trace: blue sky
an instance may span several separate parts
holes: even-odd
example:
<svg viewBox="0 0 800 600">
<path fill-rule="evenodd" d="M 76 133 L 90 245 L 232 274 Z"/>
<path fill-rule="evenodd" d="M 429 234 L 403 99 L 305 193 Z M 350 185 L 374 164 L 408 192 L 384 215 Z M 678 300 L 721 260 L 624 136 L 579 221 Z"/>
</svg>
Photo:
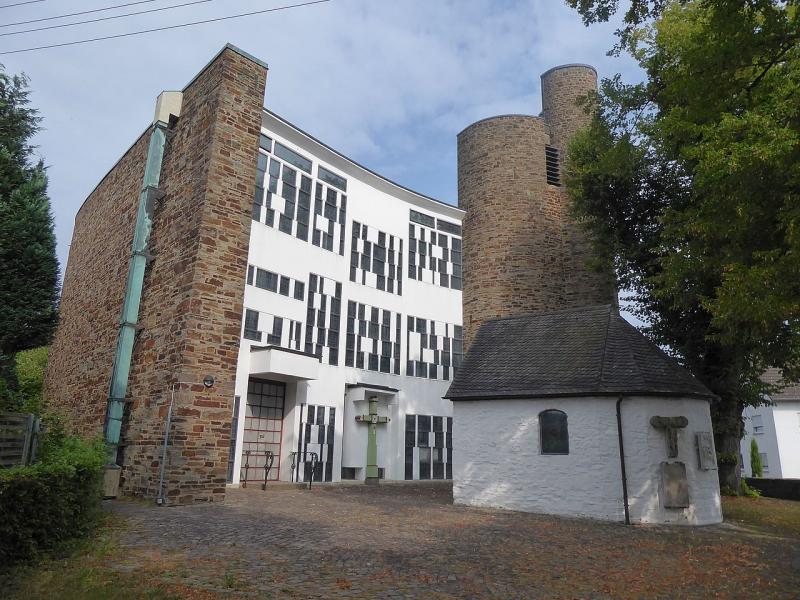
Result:
<svg viewBox="0 0 800 600">
<path fill-rule="evenodd" d="M 43 130 L 37 137 L 38 151 L 48 165 L 60 263 L 65 267 L 75 214 L 84 198 L 151 120 L 157 94 L 164 89 L 181 89 L 227 41 L 234 44 L 270 64 L 265 105 L 301 128 L 364 165 L 408 187 L 450 203 L 456 203 L 456 134 L 477 119 L 504 113 L 538 114 L 541 109 L 539 75 L 553 65 L 576 62 L 596 65 L 602 78 L 621 72 L 629 81 L 641 77 L 630 59 L 608 57 L 605 52 L 614 44 L 614 23 L 584 27 L 577 13 L 558 0 L 333 0 L 328 3 L 230 21 L 77 46 L 0 56 L 0 61 L 9 73 L 25 73 L 31 78 L 32 102 L 44 118 Z M 95 24 L 0 38 L 0 51 L 127 32 L 288 4 L 293 0 L 211 0 L 197 6 Z M 124 0 L 45 1 L 0 11 L 0 24 L 119 4 Z M 179 0 L 158 0 L 136 7 L 92 15 L 96 17 L 175 4 Z M 3 33 L 24 28 L 0 28 Z"/>
</svg>

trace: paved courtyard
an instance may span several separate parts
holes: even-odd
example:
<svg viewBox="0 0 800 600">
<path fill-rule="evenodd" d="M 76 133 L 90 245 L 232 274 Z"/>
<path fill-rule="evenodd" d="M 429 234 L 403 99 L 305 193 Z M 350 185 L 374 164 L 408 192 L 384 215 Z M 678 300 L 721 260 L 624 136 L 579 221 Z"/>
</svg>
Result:
<svg viewBox="0 0 800 600">
<path fill-rule="evenodd" d="M 737 529 L 729 525 L 702 528 L 626 527 L 619 524 L 453 506 L 450 486 L 438 483 L 409 485 L 357 486 L 319 486 L 310 490 L 278 485 L 265 492 L 258 489 L 230 490 L 225 504 L 160 509 L 147 503 L 122 501 L 109 504 L 127 522 L 119 533 L 119 556 L 114 569 L 164 579 L 201 592 L 203 597 L 315 598 L 526 598 L 800 598 L 800 539 Z"/>
</svg>

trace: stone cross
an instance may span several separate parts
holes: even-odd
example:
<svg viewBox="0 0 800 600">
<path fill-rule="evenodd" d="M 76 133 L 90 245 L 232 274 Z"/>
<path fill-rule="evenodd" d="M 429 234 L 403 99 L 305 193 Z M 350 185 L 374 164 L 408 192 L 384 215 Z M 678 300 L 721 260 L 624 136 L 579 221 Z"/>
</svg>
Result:
<svg viewBox="0 0 800 600">
<path fill-rule="evenodd" d="M 674 458 L 678 456 L 678 448 L 677 437 L 678 429 L 685 428 L 688 424 L 688 420 L 685 416 L 671 417 L 652 416 L 649 423 L 656 429 L 662 429 L 666 432 L 667 448 L 667 453 L 669 458 Z"/>
<path fill-rule="evenodd" d="M 378 403 L 377 397 L 371 397 L 369 400 L 369 414 L 363 415 L 357 415 L 355 418 L 356 422 L 368 424 L 367 457 L 365 484 L 379 484 L 379 475 L 377 461 L 377 424 L 386 424 L 389 420 L 388 418 L 379 416 L 377 411 Z"/>
</svg>

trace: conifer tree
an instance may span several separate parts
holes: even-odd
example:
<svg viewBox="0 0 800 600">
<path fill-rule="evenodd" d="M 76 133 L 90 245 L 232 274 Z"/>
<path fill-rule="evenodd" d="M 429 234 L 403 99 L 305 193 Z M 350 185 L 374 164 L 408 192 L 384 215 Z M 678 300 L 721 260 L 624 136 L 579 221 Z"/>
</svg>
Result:
<svg viewBox="0 0 800 600">
<path fill-rule="evenodd" d="M 34 161 L 31 140 L 39 128 L 40 118 L 35 109 L 29 107 L 28 79 L 24 76 L 8 75 L 0 65 L 0 395 L 13 392 L 17 386 L 13 356 L 20 351 L 49 344 L 57 323 L 58 281 L 59 274 L 53 221 L 47 189 L 47 175 L 42 160 Z"/>
</svg>

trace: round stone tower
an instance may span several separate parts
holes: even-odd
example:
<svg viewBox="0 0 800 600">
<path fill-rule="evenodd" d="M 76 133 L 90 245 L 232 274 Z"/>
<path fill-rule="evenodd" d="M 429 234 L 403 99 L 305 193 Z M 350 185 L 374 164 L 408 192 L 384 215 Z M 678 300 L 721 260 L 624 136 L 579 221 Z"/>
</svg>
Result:
<svg viewBox="0 0 800 600">
<path fill-rule="evenodd" d="M 590 244 L 569 215 L 569 199 L 563 187 L 562 171 L 564 151 L 575 132 L 589 122 L 591 118 L 576 101 L 597 87 L 597 73 L 591 66 L 567 65 L 551 69 L 542 75 L 543 111 L 542 116 L 509 115 L 487 118 L 466 128 L 458 137 L 458 184 L 459 206 L 466 211 L 463 221 L 463 309 L 465 348 L 469 345 L 481 323 L 490 318 L 550 311 L 581 306 L 617 302 L 611 276 L 593 271 L 586 262 L 591 256 Z"/>
</svg>

